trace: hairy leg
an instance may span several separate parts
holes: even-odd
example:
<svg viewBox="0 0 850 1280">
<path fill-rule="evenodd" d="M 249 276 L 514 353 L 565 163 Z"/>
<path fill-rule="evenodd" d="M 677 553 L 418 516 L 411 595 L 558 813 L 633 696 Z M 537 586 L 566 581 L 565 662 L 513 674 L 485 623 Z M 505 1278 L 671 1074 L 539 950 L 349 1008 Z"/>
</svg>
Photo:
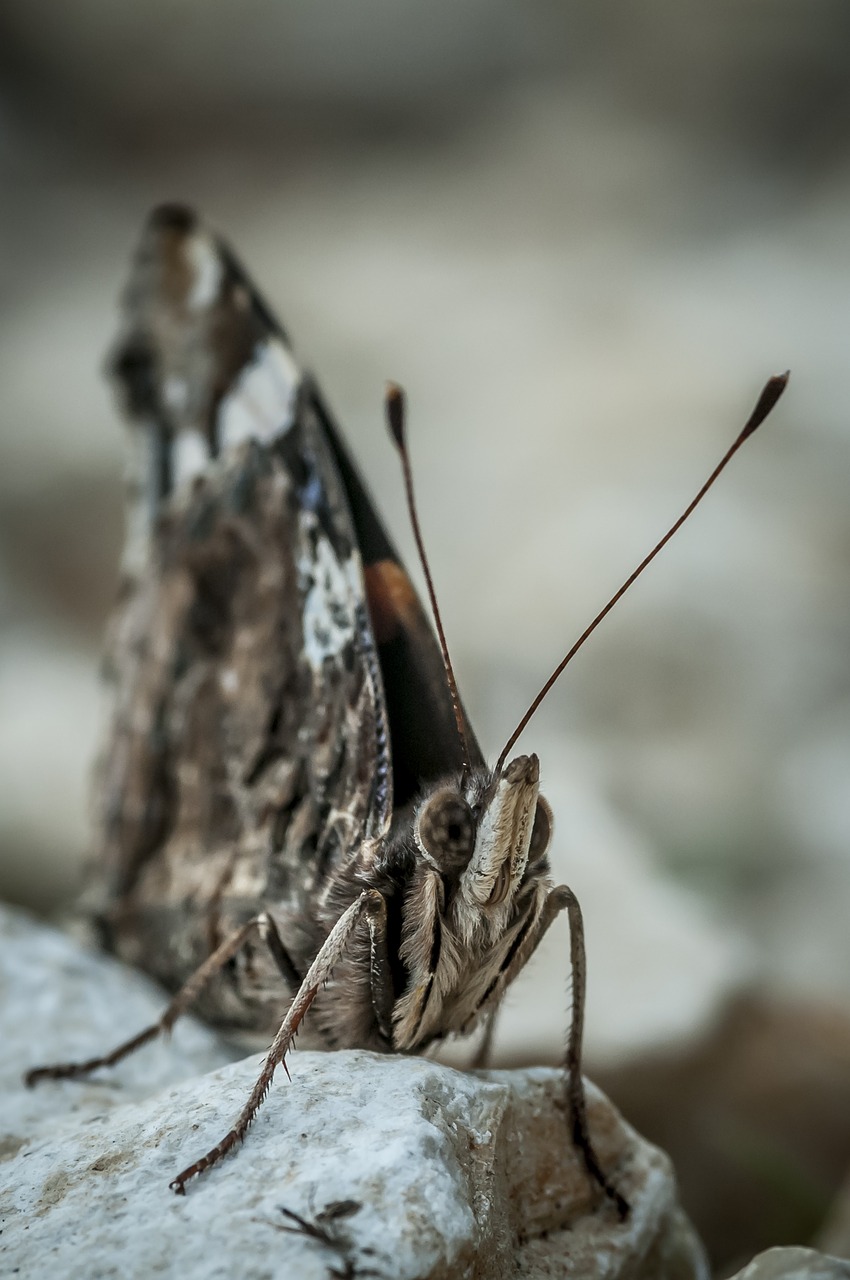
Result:
<svg viewBox="0 0 850 1280">
<path fill-rule="evenodd" d="M 232 1128 L 221 1141 L 197 1161 L 181 1172 L 169 1185 L 176 1194 L 185 1194 L 185 1184 L 192 1178 L 212 1167 L 242 1140 L 268 1093 L 276 1068 L 282 1063 L 286 1071 L 285 1056 L 292 1044 L 298 1029 L 322 985 L 329 980 L 353 933 L 365 916 L 368 922 L 385 915 L 386 907 L 382 896 L 377 890 L 365 890 L 338 920 L 309 969 L 279 1028 L 251 1094 Z"/>
<path fill-rule="evenodd" d="M 489 1065 L 498 1010 L 498 1004 L 494 1006 L 486 1016 L 483 1036 L 470 1061 L 468 1068 L 470 1070 L 484 1069 Z"/>
<path fill-rule="evenodd" d="M 367 920 L 370 936 L 370 986 L 372 1006 L 378 1028 L 389 1047 L 393 1047 L 392 1011 L 395 1001 L 395 995 L 387 945 L 387 911 L 385 899 L 379 893 L 367 911 Z"/>
<path fill-rule="evenodd" d="M 504 992 L 536 950 L 552 923 L 566 908 L 570 931 L 570 958 L 572 993 L 572 1015 L 566 1053 L 566 1092 L 572 1135 L 590 1177 L 614 1204 L 620 1217 L 625 1218 L 629 1211 L 629 1204 L 600 1167 L 589 1132 L 582 1068 L 582 1052 L 586 995 L 586 959 L 582 913 L 577 898 L 571 889 L 562 885 L 551 890 L 537 919 L 521 937 L 510 961 L 485 997 L 479 1011 L 493 1015 Z"/>
<path fill-rule="evenodd" d="M 570 951 L 572 991 L 572 1015 L 566 1053 L 567 1093 L 574 1142 L 580 1151 L 589 1174 L 614 1204 L 621 1219 L 625 1219 L 630 1211 L 628 1202 L 602 1170 L 595 1153 L 588 1128 L 586 1099 L 582 1073 L 582 1056 L 586 991 L 586 956 L 582 913 L 577 897 L 567 886 L 561 886 L 560 892 L 565 895 L 570 931 Z"/>
<path fill-rule="evenodd" d="M 294 993 L 300 984 L 300 979 L 271 918 L 267 913 L 262 913 L 229 935 L 195 971 L 175 995 L 158 1021 L 122 1043 L 105 1055 L 77 1063 L 62 1063 L 34 1068 L 24 1075 L 25 1084 L 30 1087 L 45 1079 L 63 1079 L 84 1076 L 99 1068 L 114 1066 L 141 1047 L 162 1035 L 169 1033 L 180 1016 L 187 1012 L 210 980 L 236 955 L 255 931 L 266 942 L 290 991 Z"/>
</svg>

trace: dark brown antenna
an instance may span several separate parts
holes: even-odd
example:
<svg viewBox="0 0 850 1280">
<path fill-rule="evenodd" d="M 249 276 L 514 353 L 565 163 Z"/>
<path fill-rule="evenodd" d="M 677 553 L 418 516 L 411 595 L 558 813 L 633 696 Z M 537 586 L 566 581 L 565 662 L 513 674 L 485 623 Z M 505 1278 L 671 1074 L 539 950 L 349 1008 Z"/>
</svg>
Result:
<svg viewBox="0 0 850 1280">
<path fill-rule="evenodd" d="M 429 565 L 422 538 L 414 495 L 412 474 L 405 433 L 405 397 L 402 388 L 391 382 L 386 385 L 385 407 L 388 426 L 401 460 L 409 514 L 420 561 L 426 581 L 428 593 L 442 653 L 443 661 L 463 757 L 463 780 L 467 778 L 470 766 L 470 751 L 456 681 L 448 649 Z"/>
<path fill-rule="evenodd" d="M 568 664 L 600 623 L 677 531 L 698 505 L 747 438 L 752 435 L 773 409 L 787 386 L 789 375 L 787 371 L 784 375 L 775 375 L 768 380 L 745 426 L 689 505 L 664 536 L 639 565 L 588 626 L 553 672 L 529 707 L 503 749 L 494 772 L 499 775 L 511 750 L 543 700 Z"/>
</svg>

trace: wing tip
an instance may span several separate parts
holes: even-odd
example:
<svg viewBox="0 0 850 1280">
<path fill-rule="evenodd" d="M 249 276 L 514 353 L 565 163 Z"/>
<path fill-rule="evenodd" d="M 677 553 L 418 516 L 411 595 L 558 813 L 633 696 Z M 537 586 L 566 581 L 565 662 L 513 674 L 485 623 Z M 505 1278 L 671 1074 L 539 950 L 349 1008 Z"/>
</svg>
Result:
<svg viewBox="0 0 850 1280">
<path fill-rule="evenodd" d="M 189 206 L 177 201 L 167 201 L 154 207 L 148 217 L 146 226 L 153 231 L 172 231 L 189 234 L 197 230 L 200 225 L 200 220 L 195 210 Z"/>
</svg>

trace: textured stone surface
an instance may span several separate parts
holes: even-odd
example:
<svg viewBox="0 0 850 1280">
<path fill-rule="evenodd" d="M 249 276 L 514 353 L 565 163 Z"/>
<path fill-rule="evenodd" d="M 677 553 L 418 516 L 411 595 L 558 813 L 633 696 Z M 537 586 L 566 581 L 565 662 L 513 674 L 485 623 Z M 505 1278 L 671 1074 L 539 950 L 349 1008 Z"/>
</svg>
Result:
<svg viewBox="0 0 850 1280">
<path fill-rule="evenodd" d="M 592 1204 L 585 1178 L 569 1145 L 556 1073 L 545 1068 L 476 1079 L 419 1059 L 401 1060 L 353 1053 L 295 1055 L 292 1083 L 278 1082 L 242 1150 L 177 1198 L 167 1189 L 170 1176 L 223 1135 L 249 1090 L 258 1065 L 253 1058 L 29 1144 L 6 1166 L 3 1239 L 8 1261 L 34 1272 L 48 1262 L 62 1274 L 82 1273 L 91 1265 L 94 1274 L 270 1277 L 326 1275 L 335 1252 L 321 1243 L 284 1232 L 284 1207 L 312 1220 L 334 1202 L 353 1201 L 360 1207 L 338 1226 L 350 1240 L 352 1261 L 388 1277 L 546 1275 L 690 1277 L 703 1275 L 699 1252 L 678 1209 L 668 1163 L 660 1153 L 637 1142 L 598 1093 L 593 1097 L 594 1126 L 606 1164 L 613 1164 L 635 1207 L 630 1222 L 620 1226 L 608 1206 Z"/>
<path fill-rule="evenodd" d="M 742 1270 L 735 1275 L 731 1280 L 850 1280 L 850 1262 L 802 1247 L 772 1248 L 758 1255 Z"/>
<path fill-rule="evenodd" d="M 167 1185 L 173 1174 L 223 1136 L 254 1082 L 259 1054 L 171 1086 L 162 1083 L 170 1063 L 176 1076 L 214 1066 L 227 1052 L 212 1035 L 187 1023 L 170 1044 L 148 1049 L 98 1081 L 51 1083 L 29 1094 L 20 1084 L 18 1070 L 42 1054 L 49 1032 L 56 1050 L 89 1053 L 147 1021 L 157 1000 L 147 983 L 41 927 L 4 914 L 5 940 L 0 952 L 4 1055 L 0 1107 L 0 1209 L 4 1271 L 59 1275 L 284 1278 L 375 1274 L 388 1277 L 586 1277 L 673 1280 L 707 1276 L 702 1250 L 680 1209 L 668 1159 L 636 1136 L 597 1090 L 591 1094 L 591 1123 L 602 1159 L 634 1204 L 626 1225 L 593 1195 L 567 1134 L 559 1073 L 545 1068 L 466 1075 L 422 1059 L 383 1058 L 361 1052 L 293 1055 L 291 1083 L 281 1073 L 241 1152 L 192 1185 L 184 1200 L 173 1196 Z M 282 1209 L 293 1211 L 336 1239 L 334 1244 L 295 1231 Z M 337 1202 L 352 1202 L 342 1217 L 322 1217 Z"/>
</svg>

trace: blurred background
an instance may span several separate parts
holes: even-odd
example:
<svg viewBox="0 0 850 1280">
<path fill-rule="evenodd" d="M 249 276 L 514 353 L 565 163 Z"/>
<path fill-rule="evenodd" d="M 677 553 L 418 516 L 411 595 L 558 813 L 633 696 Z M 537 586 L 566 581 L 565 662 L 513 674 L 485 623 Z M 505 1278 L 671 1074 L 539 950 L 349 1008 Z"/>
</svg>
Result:
<svg viewBox="0 0 850 1280">
<path fill-rule="evenodd" d="M 413 559 L 397 466 L 380 421 L 384 379 L 406 385 L 422 518 L 461 688 L 491 759 L 561 654 L 685 505 L 743 423 L 767 375 L 791 367 L 789 393 L 700 510 L 575 661 L 522 740 L 541 757 L 544 789 L 556 812 L 556 874 L 577 889 L 588 917 L 590 1066 L 631 1120 L 674 1153 L 686 1203 L 720 1267 L 759 1245 L 813 1238 L 850 1163 L 850 452 L 845 367 L 850 328 L 850 9 L 840 0 L 622 4 L 607 0 L 444 0 L 398 5 L 385 0 L 187 1 L 5 0 L 0 26 L 0 896 L 45 913 L 71 902 L 87 846 L 87 782 L 102 712 L 96 669 L 122 541 L 122 435 L 101 370 L 132 245 L 149 206 L 168 198 L 192 202 L 232 241 L 320 379 L 403 550 Z M 552 935 L 508 1003 L 498 1043 L 500 1061 L 556 1060 L 566 1024 L 566 937 Z"/>
</svg>

